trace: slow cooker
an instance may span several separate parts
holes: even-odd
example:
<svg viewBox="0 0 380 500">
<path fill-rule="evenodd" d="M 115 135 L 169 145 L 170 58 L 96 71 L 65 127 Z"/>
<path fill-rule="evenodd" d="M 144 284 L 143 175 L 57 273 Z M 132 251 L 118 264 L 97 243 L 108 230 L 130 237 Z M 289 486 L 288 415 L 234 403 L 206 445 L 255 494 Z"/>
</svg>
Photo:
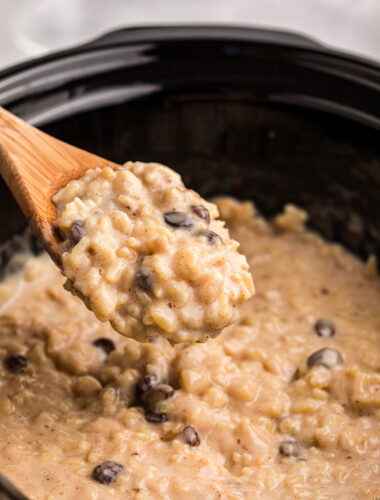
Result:
<svg viewBox="0 0 380 500">
<path fill-rule="evenodd" d="M 339 241 L 362 258 L 380 251 L 379 200 L 380 196 L 380 66 L 376 63 L 329 49 L 305 37 L 283 32 L 249 28 L 214 26 L 172 26 L 123 29 L 109 33 L 89 43 L 26 62 L 0 72 L 0 105 L 58 138 L 120 163 L 129 160 L 156 161 L 169 165 L 182 175 L 186 184 L 206 197 L 224 194 L 253 201 L 263 214 L 270 217 L 290 201 L 307 210 L 310 215 L 310 225 L 328 239 Z M 0 270 L 24 243 L 26 222 L 4 182 L 0 180 Z M 26 499 L 13 485 L 0 480 L 0 499 Z"/>
</svg>

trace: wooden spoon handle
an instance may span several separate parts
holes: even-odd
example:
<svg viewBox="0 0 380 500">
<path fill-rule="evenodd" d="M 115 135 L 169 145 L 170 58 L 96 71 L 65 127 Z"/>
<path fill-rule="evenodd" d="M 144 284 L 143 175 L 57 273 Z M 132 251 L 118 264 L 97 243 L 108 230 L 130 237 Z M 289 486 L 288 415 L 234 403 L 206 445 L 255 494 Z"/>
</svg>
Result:
<svg viewBox="0 0 380 500">
<path fill-rule="evenodd" d="M 0 172 L 37 236 L 41 239 L 45 247 L 56 261 L 58 251 L 56 238 L 52 231 L 52 225 L 55 219 L 56 211 L 51 199 L 56 192 L 70 181 L 81 176 L 87 169 L 92 168 L 110 166 L 115 168 L 119 165 L 109 161 L 56 139 L 28 124 L 11 113 L 0 107 Z"/>
<path fill-rule="evenodd" d="M 11 113 L 0 107 L 0 172 L 14 195 L 27 218 L 29 218 L 37 213 L 41 219 L 51 221 L 55 218 L 54 204 L 50 203 L 50 210 L 47 211 L 46 197 L 50 199 L 57 191 L 71 180 L 79 177 L 89 168 L 109 165 L 115 167 L 116 165 L 102 158 L 70 145 L 48 135 L 25 122 Z"/>
</svg>

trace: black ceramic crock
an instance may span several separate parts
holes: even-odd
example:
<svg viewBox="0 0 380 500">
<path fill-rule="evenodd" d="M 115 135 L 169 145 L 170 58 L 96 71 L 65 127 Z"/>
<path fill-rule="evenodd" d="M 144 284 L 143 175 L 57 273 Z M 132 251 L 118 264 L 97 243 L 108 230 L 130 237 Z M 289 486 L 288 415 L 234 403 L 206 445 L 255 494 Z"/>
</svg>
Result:
<svg viewBox="0 0 380 500">
<path fill-rule="evenodd" d="M 110 33 L 90 43 L 18 65 L 0 72 L 0 105 L 57 137 L 117 162 L 129 160 L 158 161 L 169 165 L 182 174 L 187 185 L 210 197 L 221 194 L 252 200 L 265 215 L 270 216 L 280 210 L 285 203 L 292 202 L 308 210 L 310 214 L 310 224 L 327 238 L 339 241 L 363 258 L 372 253 L 380 254 L 380 66 L 375 63 L 327 49 L 306 38 L 282 32 L 234 27 L 182 27 L 129 28 Z M 0 242 L 6 242 L 25 229 L 25 221 L 4 183 L 0 181 Z M 9 258 L 9 252 L 0 252 L 3 263 Z M 17 493 L 9 491 L 7 498 L 18 499 Z"/>
</svg>

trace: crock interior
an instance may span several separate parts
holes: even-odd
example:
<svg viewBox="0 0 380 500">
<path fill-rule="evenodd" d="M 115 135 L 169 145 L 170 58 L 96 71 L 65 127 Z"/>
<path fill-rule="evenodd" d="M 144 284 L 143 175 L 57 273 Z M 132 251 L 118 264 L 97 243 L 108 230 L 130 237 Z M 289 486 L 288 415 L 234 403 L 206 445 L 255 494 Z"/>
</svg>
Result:
<svg viewBox="0 0 380 500">
<path fill-rule="evenodd" d="M 237 198 L 253 200 L 260 211 L 269 217 L 283 208 L 284 203 L 293 202 L 310 211 L 310 223 L 328 238 L 340 240 L 362 256 L 374 251 L 380 239 L 377 229 L 378 203 L 380 199 L 380 168 L 378 146 L 379 134 L 360 125 L 354 125 L 346 120 L 290 106 L 256 102 L 247 98 L 236 99 L 232 96 L 178 95 L 141 99 L 136 102 L 86 113 L 49 125 L 46 129 L 49 133 L 118 162 L 129 160 L 157 161 L 169 165 L 182 174 L 187 185 L 199 191 L 206 197 L 227 194 Z"/>
<path fill-rule="evenodd" d="M 177 95 L 159 95 L 66 117 L 43 127 L 48 133 L 105 157 L 121 163 L 127 160 L 155 161 L 167 164 L 182 174 L 186 184 L 208 197 L 224 194 L 254 201 L 260 211 L 269 216 L 280 210 L 285 203 L 291 202 L 309 210 L 310 224 L 328 238 L 340 241 L 362 257 L 380 249 L 380 237 L 378 223 L 380 192 L 379 133 L 366 127 L 341 118 L 288 105 L 275 105 L 232 96 L 175 94 Z M 23 227 L 24 220 L 6 187 L 1 183 L 0 228 L 3 241 Z"/>
</svg>

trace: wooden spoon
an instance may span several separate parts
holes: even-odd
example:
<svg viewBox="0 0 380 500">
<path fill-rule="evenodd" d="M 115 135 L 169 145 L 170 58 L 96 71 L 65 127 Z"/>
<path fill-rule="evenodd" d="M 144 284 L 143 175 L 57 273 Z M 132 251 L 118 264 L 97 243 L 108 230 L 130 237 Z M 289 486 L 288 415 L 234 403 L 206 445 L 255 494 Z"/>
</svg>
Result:
<svg viewBox="0 0 380 500">
<path fill-rule="evenodd" d="M 27 219 L 34 233 L 57 265 L 61 267 L 61 258 L 59 248 L 59 239 L 55 226 L 56 210 L 51 198 L 58 190 L 66 185 L 71 180 L 81 177 L 87 169 L 92 168 L 109 166 L 117 169 L 117 164 L 63 142 L 37 129 L 11 113 L 0 107 L 0 172 Z"/>
</svg>

